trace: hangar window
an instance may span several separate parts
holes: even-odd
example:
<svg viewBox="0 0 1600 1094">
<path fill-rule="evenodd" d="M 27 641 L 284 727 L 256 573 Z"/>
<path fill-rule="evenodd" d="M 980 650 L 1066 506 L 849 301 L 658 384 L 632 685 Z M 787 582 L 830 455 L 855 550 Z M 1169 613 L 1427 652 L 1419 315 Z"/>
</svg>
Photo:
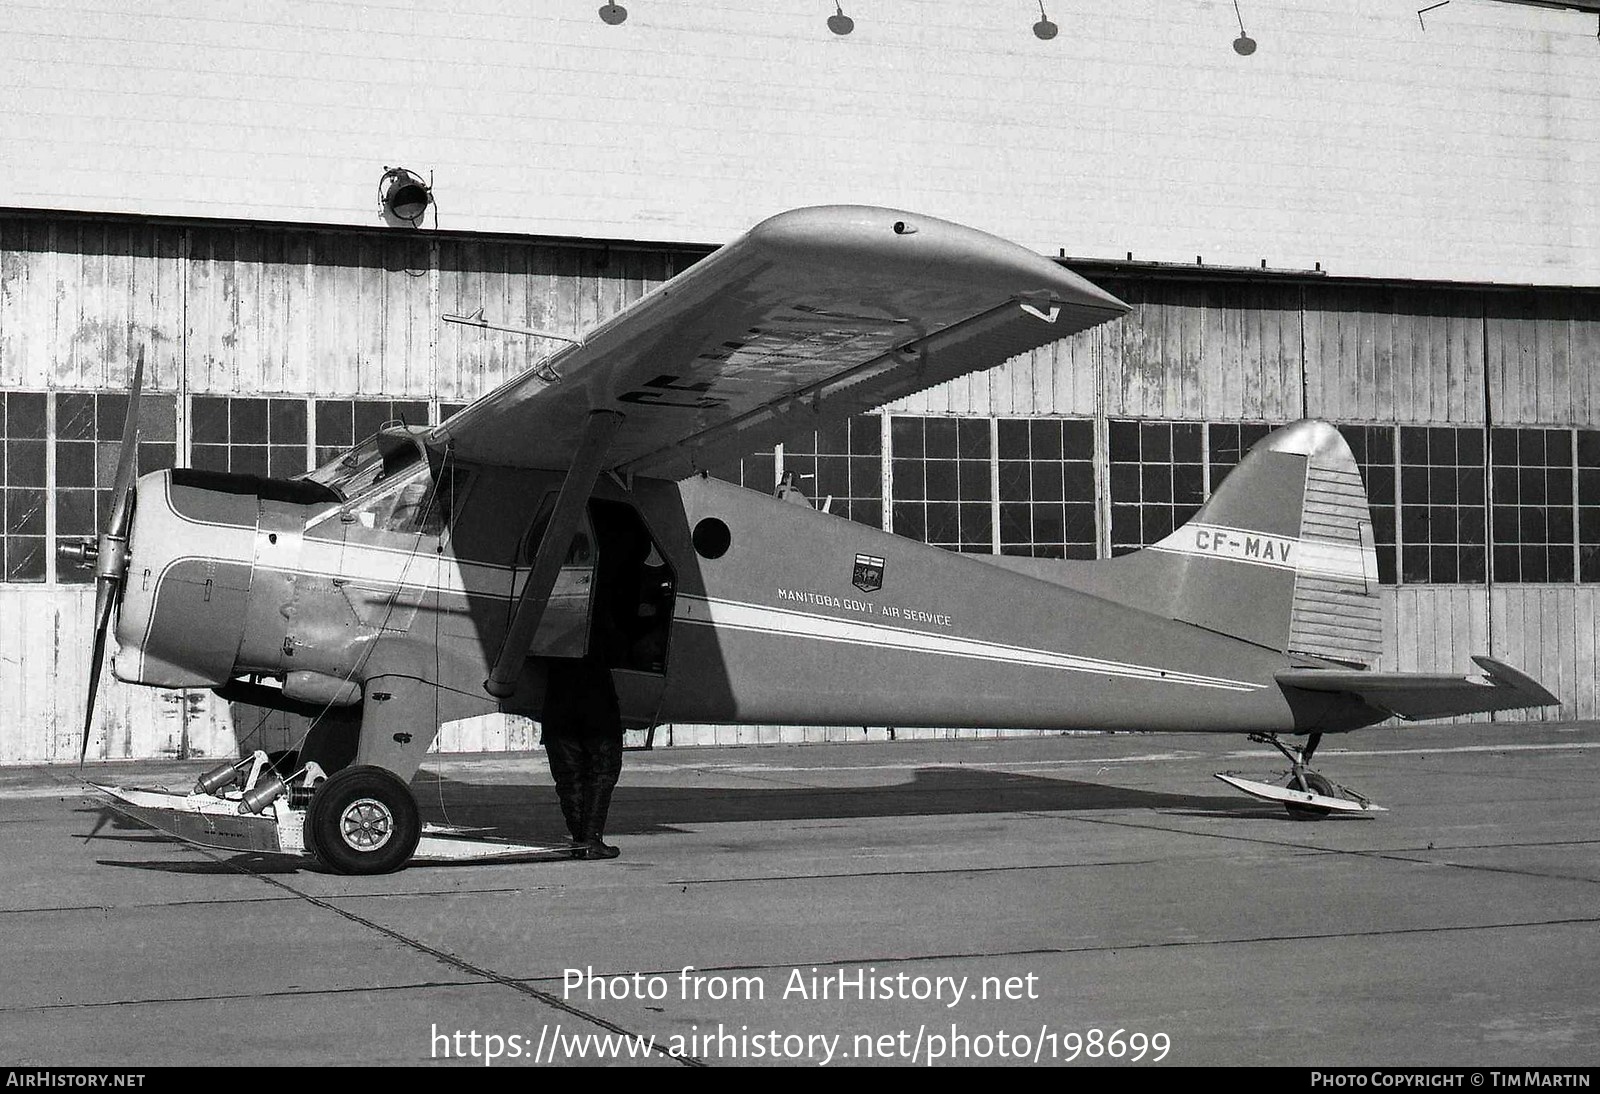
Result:
<svg viewBox="0 0 1600 1094">
<path fill-rule="evenodd" d="M 1405 426 L 1399 430 L 1400 457 L 1399 522 L 1401 580 L 1405 583 L 1485 583 L 1487 576 L 1484 432 L 1481 427 Z"/>
<path fill-rule="evenodd" d="M 785 443 L 782 452 L 782 473 L 795 475 L 795 486 L 820 508 L 831 498 L 829 512 L 875 528 L 881 528 L 883 515 L 882 494 L 883 471 L 881 417 L 864 414 L 836 424 L 828 428 Z"/>
<path fill-rule="evenodd" d="M 38 582 L 45 581 L 47 393 L 0 392 L 0 562 L 5 582 Z"/>
<path fill-rule="evenodd" d="M 740 486 L 771 495 L 777 483 L 776 450 L 768 450 L 749 455 L 744 458 L 709 470 L 712 477 Z"/>
<path fill-rule="evenodd" d="M 1000 549 L 1003 554 L 1053 558 L 1092 559 L 1098 555 L 1094 466 L 1094 430 L 1092 421 L 1052 419 L 1000 419 L 997 426 Z"/>
<path fill-rule="evenodd" d="M 1253 446 L 1281 425 L 1261 422 L 1214 423 L 1208 426 L 1208 442 L 1209 492 L 1214 492 L 1227 475 Z"/>
<path fill-rule="evenodd" d="M 247 397 L 195 395 L 190 400 L 191 465 L 197 469 L 282 478 L 297 476 L 307 472 L 307 400 L 302 397 Z"/>
<path fill-rule="evenodd" d="M 1111 509 L 1111 554 L 1125 554 L 1160 541 L 1197 512 L 1204 500 L 1203 424 L 1188 422 L 1109 421 L 1109 478 Z"/>
<path fill-rule="evenodd" d="M 126 393 L 88 393 L 68 392 L 55 395 L 54 486 L 57 544 L 98 534 L 109 517 L 128 399 Z M 141 474 L 176 465 L 176 396 L 149 392 L 141 396 L 139 418 L 141 438 L 138 469 Z M 57 556 L 57 580 L 66 583 L 92 583 L 93 570 L 81 568 Z"/>
<path fill-rule="evenodd" d="M 1578 580 L 1585 583 L 1600 582 L 1600 430 L 1580 429 L 1576 431 L 1576 479 Z"/>
<path fill-rule="evenodd" d="M 1380 584 L 1397 584 L 1396 531 L 1396 427 L 1388 425 L 1359 425 L 1345 424 L 1338 427 L 1349 446 L 1361 472 L 1367 494 L 1372 521 Z"/>
<path fill-rule="evenodd" d="M 316 399 L 315 416 L 316 465 L 322 465 L 374 434 L 387 422 L 398 421 L 408 425 L 428 425 L 432 420 L 428 401 L 413 400 L 359 399 L 324 399 Z"/>
<path fill-rule="evenodd" d="M 1574 580 L 1574 435 L 1571 429 L 1496 428 L 1491 431 L 1491 483 L 1493 550 L 1493 577 L 1496 582 L 1570 582 Z"/>
<path fill-rule="evenodd" d="M 986 418 L 904 417 L 891 417 L 890 438 L 892 485 L 892 532 L 952 551 L 991 553 L 993 548 L 990 420 Z"/>
</svg>

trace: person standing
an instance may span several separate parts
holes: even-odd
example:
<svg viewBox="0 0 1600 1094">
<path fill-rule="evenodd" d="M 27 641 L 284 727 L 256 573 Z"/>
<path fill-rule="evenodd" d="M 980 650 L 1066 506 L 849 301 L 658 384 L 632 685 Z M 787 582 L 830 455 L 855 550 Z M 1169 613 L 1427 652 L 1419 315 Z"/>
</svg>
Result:
<svg viewBox="0 0 1600 1094">
<path fill-rule="evenodd" d="M 576 660 L 554 659 L 548 662 L 547 688 L 542 722 L 543 742 L 563 814 L 574 844 L 573 857 L 583 859 L 611 859 L 621 853 L 603 839 L 612 794 L 621 772 L 623 752 L 623 731 L 619 706 L 610 671 L 603 658 L 591 654 Z"/>
<path fill-rule="evenodd" d="M 600 501 L 591 504 L 600 552 L 595 572 L 590 634 L 583 658 L 548 660 L 546 692 L 542 721 L 546 753 L 577 859 L 611 859 L 621 852 L 603 840 L 611 798 L 622 768 L 624 730 L 611 667 L 627 664 L 632 632 L 639 625 L 639 567 L 652 548 L 647 532 L 632 509 Z"/>
</svg>

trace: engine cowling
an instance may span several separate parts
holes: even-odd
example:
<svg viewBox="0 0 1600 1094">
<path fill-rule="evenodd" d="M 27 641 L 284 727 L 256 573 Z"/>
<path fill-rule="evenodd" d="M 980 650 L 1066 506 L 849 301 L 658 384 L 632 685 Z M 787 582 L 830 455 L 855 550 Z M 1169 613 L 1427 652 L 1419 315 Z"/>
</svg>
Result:
<svg viewBox="0 0 1600 1094">
<path fill-rule="evenodd" d="M 259 499 L 243 476 L 223 476 L 181 471 L 159 471 L 138 480 L 134 523 L 128 543 L 129 560 L 116 631 L 119 647 L 112 670 L 119 680 L 163 687 L 214 687 L 230 680 L 243 634 L 251 582 Z"/>
</svg>

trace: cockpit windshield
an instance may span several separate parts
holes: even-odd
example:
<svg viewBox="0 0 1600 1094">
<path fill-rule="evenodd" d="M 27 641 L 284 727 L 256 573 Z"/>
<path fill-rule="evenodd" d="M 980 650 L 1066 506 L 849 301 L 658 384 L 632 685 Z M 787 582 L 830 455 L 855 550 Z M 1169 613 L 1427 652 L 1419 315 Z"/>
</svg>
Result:
<svg viewBox="0 0 1600 1094">
<path fill-rule="evenodd" d="M 326 486 L 337 492 L 342 500 L 348 500 L 380 481 L 415 464 L 423 458 L 423 449 L 408 430 L 383 430 L 307 474 L 305 478 Z"/>
</svg>

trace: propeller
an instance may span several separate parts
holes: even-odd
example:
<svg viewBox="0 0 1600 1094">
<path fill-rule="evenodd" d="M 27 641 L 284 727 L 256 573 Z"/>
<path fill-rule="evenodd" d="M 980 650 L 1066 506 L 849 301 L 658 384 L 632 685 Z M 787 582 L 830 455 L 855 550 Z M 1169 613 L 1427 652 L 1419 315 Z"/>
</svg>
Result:
<svg viewBox="0 0 1600 1094">
<path fill-rule="evenodd" d="M 78 544 L 62 545 L 61 554 L 84 565 L 94 565 L 96 575 L 95 628 L 80 756 L 80 765 L 86 757 L 108 630 L 128 564 L 128 535 L 132 521 L 134 486 L 138 468 L 138 415 L 145 353 L 141 346 L 129 387 L 129 399 L 123 430 L 110 521 L 97 540 L 86 540 Z"/>
</svg>

